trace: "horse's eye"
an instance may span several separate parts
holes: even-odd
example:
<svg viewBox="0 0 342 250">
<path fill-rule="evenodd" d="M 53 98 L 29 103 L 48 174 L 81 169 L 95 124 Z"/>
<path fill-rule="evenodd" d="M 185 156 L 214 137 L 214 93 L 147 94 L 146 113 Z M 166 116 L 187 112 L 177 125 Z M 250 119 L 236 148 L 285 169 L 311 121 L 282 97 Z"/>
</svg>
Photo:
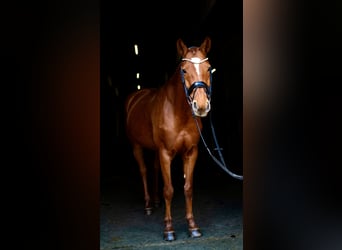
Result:
<svg viewBox="0 0 342 250">
<path fill-rule="evenodd" d="M 185 69 L 182 69 L 182 71 L 184 74 L 187 73 Z"/>
</svg>

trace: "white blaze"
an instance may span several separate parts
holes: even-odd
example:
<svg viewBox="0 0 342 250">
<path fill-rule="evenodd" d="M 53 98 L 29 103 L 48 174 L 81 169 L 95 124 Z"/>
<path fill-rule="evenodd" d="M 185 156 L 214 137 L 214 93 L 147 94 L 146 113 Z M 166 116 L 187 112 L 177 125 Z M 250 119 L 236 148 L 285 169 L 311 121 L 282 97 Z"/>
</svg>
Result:
<svg viewBox="0 0 342 250">
<path fill-rule="evenodd" d="M 186 58 L 181 59 L 184 61 L 188 61 L 194 64 L 196 71 L 198 75 L 200 74 L 199 69 L 199 64 L 200 64 L 208 60 L 208 58 L 201 59 L 197 57 L 194 57 L 190 59 Z"/>
<path fill-rule="evenodd" d="M 192 58 L 191 57 L 191 62 L 193 62 L 195 68 L 198 75 L 200 74 L 199 69 L 199 64 L 201 63 L 201 59 L 196 57 Z"/>
</svg>

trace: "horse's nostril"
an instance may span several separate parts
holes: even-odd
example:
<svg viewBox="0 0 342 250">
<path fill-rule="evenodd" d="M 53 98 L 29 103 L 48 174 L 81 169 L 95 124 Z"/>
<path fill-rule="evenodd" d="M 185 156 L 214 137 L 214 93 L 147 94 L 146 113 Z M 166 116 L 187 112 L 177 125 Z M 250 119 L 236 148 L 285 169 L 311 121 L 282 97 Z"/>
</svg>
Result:
<svg viewBox="0 0 342 250">
<path fill-rule="evenodd" d="M 207 112 L 210 111 L 211 107 L 210 103 L 211 102 L 207 101 L 207 110 L 206 108 Z"/>
<path fill-rule="evenodd" d="M 198 109 L 197 103 L 198 102 L 194 100 L 193 103 L 193 105 L 194 109 Z"/>
</svg>

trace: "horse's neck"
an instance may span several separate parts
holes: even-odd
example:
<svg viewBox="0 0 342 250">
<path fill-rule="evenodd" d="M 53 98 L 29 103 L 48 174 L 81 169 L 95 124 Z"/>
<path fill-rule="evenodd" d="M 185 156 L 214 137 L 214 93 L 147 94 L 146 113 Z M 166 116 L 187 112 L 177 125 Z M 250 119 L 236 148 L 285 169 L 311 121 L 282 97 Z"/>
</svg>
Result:
<svg viewBox="0 0 342 250">
<path fill-rule="evenodd" d="M 165 87 L 165 91 L 167 92 L 167 100 L 169 103 L 171 109 L 177 117 L 183 116 L 185 118 L 191 117 L 191 109 L 188 102 L 187 101 L 185 92 L 183 84 L 181 81 L 181 77 L 179 71 L 172 75 L 172 76 L 167 82 L 164 87 Z"/>
<path fill-rule="evenodd" d="M 166 85 L 168 98 L 171 100 L 174 106 L 178 106 L 179 105 L 184 106 L 188 105 L 186 99 L 186 97 L 184 87 L 181 81 L 181 77 L 179 73 L 175 73 L 169 80 Z"/>
</svg>

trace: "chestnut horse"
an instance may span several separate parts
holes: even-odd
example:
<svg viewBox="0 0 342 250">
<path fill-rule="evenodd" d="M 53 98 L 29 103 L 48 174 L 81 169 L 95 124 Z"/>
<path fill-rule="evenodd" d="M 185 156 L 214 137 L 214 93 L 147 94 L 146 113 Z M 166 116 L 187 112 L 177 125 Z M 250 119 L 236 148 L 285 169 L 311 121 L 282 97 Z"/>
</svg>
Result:
<svg viewBox="0 0 342 250">
<path fill-rule="evenodd" d="M 174 74 L 161 87 L 153 89 L 141 89 L 129 95 L 125 103 L 126 115 L 126 131 L 133 148 L 133 154 L 138 164 L 144 188 L 145 212 L 151 215 L 152 203 L 147 182 L 147 171 L 143 156 L 143 148 L 150 149 L 156 151 L 155 170 L 156 179 L 160 168 L 163 180 L 163 196 L 165 201 L 164 234 L 164 240 L 171 241 L 177 239 L 172 225 L 171 206 L 174 190 L 171 179 L 171 163 L 177 154 L 181 156 L 185 181 L 184 188 L 186 210 L 185 217 L 188 223 L 189 237 L 201 237 L 202 233 L 194 218 L 193 211 L 193 173 L 198 154 L 198 145 L 200 138 L 200 129 L 202 129 L 201 117 L 206 117 L 210 109 L 211 85 L 211 68 L 207 55 L 211 47 L 211 39 L 207 36 L 199 47 L 187 47 L 181 38 L 176 41 L 178 55 L 181 57 L 181 61 Z M 158 202 L 158 198 L 155 194 L 153 202 Z M 159 183 L 155 181 L 155 189 Z"/>
</svg>

